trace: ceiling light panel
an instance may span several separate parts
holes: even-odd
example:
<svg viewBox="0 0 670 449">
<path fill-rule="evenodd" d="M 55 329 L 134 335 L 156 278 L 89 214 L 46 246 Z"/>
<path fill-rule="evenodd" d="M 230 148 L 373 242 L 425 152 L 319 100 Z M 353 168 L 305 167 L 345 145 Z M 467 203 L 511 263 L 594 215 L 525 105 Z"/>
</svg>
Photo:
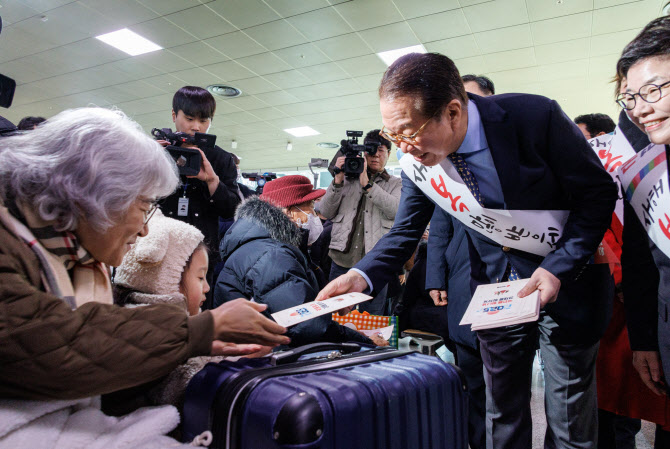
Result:
<svg viewBox="0 0 670 449">
<path fill-rule="evenodd" d="M 298 127 L 294 128 L 284 129 L 284 131 L 296 137 L 303 137 L 317 135 L 321 134 L 317 131 L 308 126 L 304 126 L 302 127 Z"/>
<path fill-rule="evenodd" d="M 393 50 L 377 53 L 377 56 L 389 67 L 394 61 L 403 56 L 410 53 L 426 53 L 427 51 L 423 45 L 417 45 Z"/>
<path fill-rule="evenodd" d="M 97 36 L 95 38 L 132 56 L 134 56 L 163 49 L 160 46 L 126 28 L 120 30 Z"/>
</svg>

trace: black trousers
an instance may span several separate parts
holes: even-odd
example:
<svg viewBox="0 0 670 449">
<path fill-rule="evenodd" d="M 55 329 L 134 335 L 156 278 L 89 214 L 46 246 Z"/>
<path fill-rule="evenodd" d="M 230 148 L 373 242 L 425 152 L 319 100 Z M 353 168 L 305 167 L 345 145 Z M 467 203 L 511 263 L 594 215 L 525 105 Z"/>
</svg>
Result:
<svg viewBox="0 0 670 449">
<path fill-rule="evenodd" d="M 468 388 L 469 410 L 468 422 L 469 442 L 470 449 L 485 449 L 486 445 L 486 431 L 485 427 L 486 407 L 485 382 L 483 372 L 483 364 L 479 350 L 455 342 L 456 348 L 456 363 L 465 376 Z"/>
</svg>

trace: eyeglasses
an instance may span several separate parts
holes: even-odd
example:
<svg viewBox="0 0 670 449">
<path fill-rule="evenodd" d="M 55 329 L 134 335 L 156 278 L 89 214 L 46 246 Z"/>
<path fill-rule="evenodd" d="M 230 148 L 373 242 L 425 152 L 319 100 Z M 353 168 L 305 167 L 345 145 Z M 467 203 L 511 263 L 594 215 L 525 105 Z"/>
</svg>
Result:
<svg viewBox="0 0 670 449">
<path fill-rule="evenodd" d="M 624 110 L 631 110 L 635 108 L 636 104 L 635 96 L 639 96 L 644 101 L 648 103 L 654 103 L 659 101 L 663 97 L 662 88 L 670 84 L 670 80 L 660 85 L 652 84 L 648 84 L 641 87 L 637 93 L 622 93 L 617 97 L 616 101 Z"/>
<path fill-rule="evenodd" d="M 426 125 L 431 121 L 434 116 L 430 117 L 416 132 L 411 135 L 407 135 L 399 133 L 394 133 L 390 131 L 384 131 L 384 125 L 379 133 L 379 135 L 393 142 L 398 147 L 403 140 L 404 142 L 411 145 L 416 145 L 416 138 Z"/>
<path fill-rule="evenodd" d="M 158 208 L 158 204 L 157 201 L 150 200 L 142 198 L 140 198 L 140 201 L 144 202 L 148 204 L 149 204 L 149 208 L 145 211 L 143 211 L 144 213 L 144 220 L 143 224 L 146 225 L 155 213 Z"/>
</svg>

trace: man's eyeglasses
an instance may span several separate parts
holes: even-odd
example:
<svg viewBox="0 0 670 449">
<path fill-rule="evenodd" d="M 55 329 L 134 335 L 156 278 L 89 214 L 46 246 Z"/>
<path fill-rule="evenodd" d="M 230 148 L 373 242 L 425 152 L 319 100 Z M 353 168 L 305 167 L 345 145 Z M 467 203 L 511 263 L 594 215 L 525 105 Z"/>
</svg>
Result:
<svg viewBox="0 0 670 449">
<path fill-rule="evenodd" d="M 390 131 L 385 131 L 384 126 L 382 128 L 379 134 L 384 138 L 389 140 L 397 146 L 400 146 L 401 141 L 411 145 L 416 145 L 416 138 L 419 134 L 430 121 L 435 116 L 433 116 L 424 123 L 416 132 L 411 135 L 407 135 L 399 133 L 394 133 Z"/>
<path fill-rule="evenodd" d="M 662 88 L 670 84 L 670 80 L 660 85 L 652 84 L 648 84 L 641 87 L 637 93 L 622 93 L 617 97 L 616 101 L 624 110 L 631 110 L 635 108 L 636 104 L 636 96 L 638 96 L 644 101 L 648 103 L 654 103 L 659 101 L 663 96 Z"/>
</svg>

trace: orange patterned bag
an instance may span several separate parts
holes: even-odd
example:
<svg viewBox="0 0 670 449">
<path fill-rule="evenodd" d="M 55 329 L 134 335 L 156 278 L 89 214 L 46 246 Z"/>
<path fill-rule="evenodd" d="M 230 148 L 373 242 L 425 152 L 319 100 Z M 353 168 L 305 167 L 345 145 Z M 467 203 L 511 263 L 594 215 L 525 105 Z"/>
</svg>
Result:
<svg viewBox="0 0 670 449">
<path fill-rule="evenodd" d="M 389 341 L 389 346 L 397 348 L 398 346 L 398 341 L 397 316 L 385 316 L 371 315 L 367 312 L 360 313 L 357 309 L 344 316 L 342 316 L 336 313 L 333 314 L 333 320 L 343 325 L 346 323 L 351 323 L 355 325 L 357 330 L 371 330 L 394 325 L 393 332 Z"/>
</svg>

